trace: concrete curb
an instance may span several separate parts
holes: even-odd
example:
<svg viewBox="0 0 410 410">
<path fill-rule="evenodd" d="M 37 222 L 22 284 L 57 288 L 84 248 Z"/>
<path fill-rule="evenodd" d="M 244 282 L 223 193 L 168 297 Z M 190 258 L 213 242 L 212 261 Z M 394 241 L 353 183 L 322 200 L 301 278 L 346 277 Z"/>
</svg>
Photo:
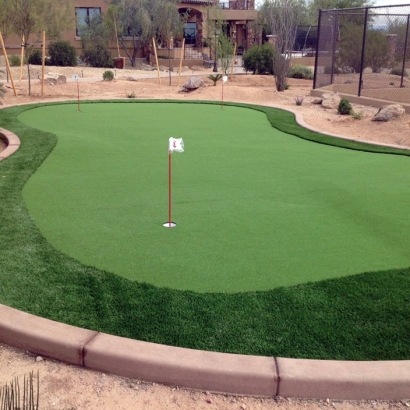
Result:
<svg viewBox="0 0 410 410">
<path fill-rule="evenodd" d="M 375 399 L 410 399 L 410 361 L 396 361 L 362 362 L 279 358 L 230 354 L 202 351 L 168 346 L 128 339 L 71 326 L 35 316 L 0 304 L 0 342 L 24 350 L 85 368 L 130 378 L 220 393 L 266 397 L 276 396 L 321 399 L 368 400 Z"/>
<path fill-rule="evenodd" d="M 6 149 L 1 152 L 0 153 L 0 161 L 4 160 L 10 156 L 19 149 L 20 145 L 20 139 L 13 133 L 5 129 L 1 128 L 0 129 L 0 135 L 5 138 L 7 142 L 7 146 Z"/>
<path fill-rule="evenodd" d="M 275 396 L 324 399 L 366 400 L 375 399 L 410 399 L 410 360 L 370 362 L 356 361 L 337 361 L 279 358 L 230 354 L 202 351 L 168 346 L 128 339 L 72 326 L 35 316 L 0 304 L 0 342 L 24 350 L 58 360 L 73 365 L 126 377 L 196 389 L 231 394 L 271 397 Z M 20 147 L 20 141 L 15 134 L 0 128 L 0 132 L 8 141 L 8 147 L 0 155 L 0 161 L 8 157 Z M 308 126 L 300 113 L 292 111 L 298 124 L 315 131 L 320 131 Z M 339 135 L 332 135 L 339 138 L 350 139 Z"/>
</svg>

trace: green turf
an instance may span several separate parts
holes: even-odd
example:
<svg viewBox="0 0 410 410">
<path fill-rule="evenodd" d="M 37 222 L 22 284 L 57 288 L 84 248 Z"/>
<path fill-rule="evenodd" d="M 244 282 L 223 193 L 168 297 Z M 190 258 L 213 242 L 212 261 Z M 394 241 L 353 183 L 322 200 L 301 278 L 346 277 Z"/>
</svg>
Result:
<svg viewBox="0 0 410 410">
<path fill-rule="evenodd" d="M 70 324 L 122 336 L 171 345 L 225 352 L 304 358 L 362 360 L 383 360 L 410 359 L 408 344 L 410 336 L 410 302 L 409 289 L 410 269 L 373 272 L 290 287 L 282 287 L 269 291 L 232 294 L 204 294 L 160 288 L 127 280 L 119 276 L 86 266 L 55 250 L 43 237 L 27 212 L 21 193 L 26 182 L 55 147 L 56 137 L 52 134 L 37 131 L 18 122 L 15 116 L 31 107 L 17 107 L 0 111 L 0 126 L 17 133 L 22 142 L 21 148 L 11 157 L 0 164 L 0 303 L 38 315 Z M 295 124 L 291 115 L 279 110 L 257 107 L 266 113 L 277 128 L 288 126 L 291 131 L 306 139 L 316 139 L 327 144 L 335 143 L 358 149 L 400 152 L 385 148 L 381 149 L 355 143 L 337 140 L 299 128 Z"/>
<path fill-rule="evenodd" d="M 272 128 L 264 113 L 240 107 L 175 103 L 151 104 L 104 103 L 84 105 L 80 114 L 74 106 L 57 105 L 28 110 L 18 117 L 20 121 L 35 128 L 57 133 L 59 144 L 25 187 L 23 195 L 31 214 L 45 237 L 52 245 L 83 263 L 121 275 L 129 279 L 177 289 L 201 292 L 230 292 L 263 290 L 363 272 L 410 266 L 408 205 L 410 201 L 408 182 L 410 163 L 409 158 L 342 149 L 293 137 Z M 174 154 L 174 218 L 179 226 L 174 230 L 161 227 L 167 216 L 167 141 L 169 136 L 184 137 L 186 151 L 183 155 Z"/>
</svg>

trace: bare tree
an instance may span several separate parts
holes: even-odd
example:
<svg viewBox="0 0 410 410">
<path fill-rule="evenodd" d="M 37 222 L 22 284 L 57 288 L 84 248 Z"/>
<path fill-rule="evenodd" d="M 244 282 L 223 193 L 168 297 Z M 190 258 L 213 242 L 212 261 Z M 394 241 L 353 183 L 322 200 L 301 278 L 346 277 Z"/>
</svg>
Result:
<svg viewBox="0 0 410 410">
<path fill-rule="evenodd" d="M 291 52 L 295 42 L 297 27 L 299 25 L 305 10 L 305 4 L 303 0 L 266 0 L 261 8 L 260 12 L 265 21 L 268 32 L 274 36 L 274 71 L 276 87 L 278 91 L 284 91 L 286 87 L 291 57 Z"/>
</svg>

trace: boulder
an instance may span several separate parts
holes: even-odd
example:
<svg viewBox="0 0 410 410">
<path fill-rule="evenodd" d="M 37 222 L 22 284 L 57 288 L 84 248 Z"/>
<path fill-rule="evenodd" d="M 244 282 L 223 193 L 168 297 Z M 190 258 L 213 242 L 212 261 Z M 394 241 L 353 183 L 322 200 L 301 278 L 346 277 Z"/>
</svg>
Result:
<svg viewBox="0 0 410 410">
<path fill-rule="evenodd" d="M 405 109 L 399 104 L 390 104 L 392 105 L 387 105 L 380 108 L 378 112 L 372 119 L 372 121 L 381 121 L 385 122 L 390 121 L 390 120 L 399 118 L 405 114 Z"/>
<path fill-rule="evenodd" d="M 67 81 L 66 76 L 52 73 L 49 73 L 45 75 L 45 82 L 49 84 L 65 84 Z M 53 81 L 54 80 L 56 81 Z"/>
<path fill-rule="evenodd" d="M 191 77 L 193 78 L 189 79 L 187 83 L 185 83 L 182 87 L 183 90 L 187 91 L 191 91 L 196 89 L 205 85 L 204 81 L 200 78 L 196 77 Z"/>
<path fill-rule="evenodd" d="M 323 100 L 323 98 L 314 98 L 311 103 L 313 104 L 317 104 L 318 105 L 322 104 Z"/>
<path fill-rule="evenodd" d="M 333 93 L 325 93 L 322 95 L 323 99 L 322 104 L 321 104 L 323 108 L 328 109 L 337 109 L 338 106 L 341 100 L 341 98 L 337 91 Z"/>
</svg>

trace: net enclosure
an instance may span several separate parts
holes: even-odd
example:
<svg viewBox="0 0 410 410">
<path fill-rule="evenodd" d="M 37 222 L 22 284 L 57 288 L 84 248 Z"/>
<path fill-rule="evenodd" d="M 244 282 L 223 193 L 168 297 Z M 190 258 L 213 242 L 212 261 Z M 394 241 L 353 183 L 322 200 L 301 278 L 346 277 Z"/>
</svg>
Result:
<svg viewBox="0 0 410 410">
<path fill-rule="evenodd" d="M 343 9 L 319 10 L 317 50 L 315 64 L 314 89 L 323 88 L 342 93 L 403 103 L 410 103 L 410 4 L 405 5 L 398 5 Z"/>
</svg>

